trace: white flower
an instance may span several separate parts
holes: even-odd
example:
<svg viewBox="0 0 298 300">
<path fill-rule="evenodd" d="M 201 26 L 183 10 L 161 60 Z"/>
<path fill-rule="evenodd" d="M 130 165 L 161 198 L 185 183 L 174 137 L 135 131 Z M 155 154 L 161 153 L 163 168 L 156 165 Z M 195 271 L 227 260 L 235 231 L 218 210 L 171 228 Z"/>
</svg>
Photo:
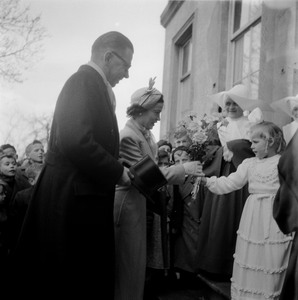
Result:
<svg viewBox="0 0 298 300">
<path fill-rule="evenodd" d="M 208 138 L 208 136 L 203 132 L 197 132 L 193 134 L 192 139 L 194 143 L 203 144 Z"/>
</svg>

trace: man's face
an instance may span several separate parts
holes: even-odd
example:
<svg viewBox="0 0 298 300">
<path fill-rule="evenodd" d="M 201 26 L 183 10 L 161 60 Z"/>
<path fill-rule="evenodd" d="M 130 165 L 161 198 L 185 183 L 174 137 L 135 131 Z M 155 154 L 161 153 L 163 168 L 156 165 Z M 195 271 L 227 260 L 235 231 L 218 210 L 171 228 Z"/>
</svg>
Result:
<svg viewBox="0 0 298 300">
<path fill-rule="evenodd" d="M 109 51 L 112 55 L 109 65 L 109 69 L 106 75 L 108 81 L 112 87 L 114 87 L 124 78 L 129 78 L 129 70 L 131 66 L 131 62 L 133 57 L 133 52 L 131 49 L 127 48 L 124 52 L 123 50 L 122 53 L 118 53 L 114 51 Z"/>
<path fill-rule="evenodd" d="M 44 149 L 43 145 L 38 143 L 33 145 L 32 148 L 31 152 L 29 153 L 29 157 L 33 162 L 42 163 L 43 161 L 44 153 Z"/>
</svg>

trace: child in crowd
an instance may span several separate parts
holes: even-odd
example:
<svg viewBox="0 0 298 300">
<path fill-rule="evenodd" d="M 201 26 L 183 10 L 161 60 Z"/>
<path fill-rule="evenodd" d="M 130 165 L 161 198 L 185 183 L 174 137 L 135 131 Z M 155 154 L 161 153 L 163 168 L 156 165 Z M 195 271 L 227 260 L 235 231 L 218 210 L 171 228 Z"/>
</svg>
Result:
<svg viewBox="0 0 298 300">
<path fill-rule="evenodd" d="M 0 146 L 1 151 L 2 149 L 3 154 L 11 155 L 11 156 L 15 157 L 17 164 L 16 174 L 16 178 L 18 178 L 18 180 L 22 180 L 23 179 L 18 177 L 23 177 L 24 175 L 20 165 L 20 163 L 18 163 L 18 156 L 16 148 L 13 145 L 9 144 L 4 144 Z M 26 176 L 25 179 L 27 180 Z"/>
<path fill-rule="evenodd" d="M 165 140 L 159 140 L 157 143 L 158 149 L 161 150 L 165 150 L 166 152 L 170 154 L 172 150 L 172 144 L 169 142 Z"/>
<path fill-rule="evenodd" d="M 177 131 L 174 136 L 174 140 L 175 146 L 176 148 L 180 146 L 189 147 L 191 144 L 191 140 L 189 136 L 188 136 L 186 131 Z"/>
<path fill-rule="evenodd" d="M 27 146 L 25 150 L 26 158 L 23 162 L 21 166 L 21 168 L 24 173 L 24 175 L 26 174 L 25 171 L 30 165 L 34 163 L 43 164 L 44 160 L 44 148 L 43 144 L 39 141 L 37 140 L 35 140 Z"/>
<path fill-rule="evenodd" d="M 10 155 L 15 157 L 16 161 L 18 160 L 18 155 L 16 149 L 13 145 L 9 144 L 4 144 L 0 146 L 0 148 L 4 154 Z"/>
<path fill-rule="evenodd" d="M 173 150 L 172 155 L 172 160 L 175 165 L 182 164 L 191 160 L 190 159 L 188 152 L 188 148 L 189 147 L 181 145 L 183 146 L 179 146 Z"/>
<path fill-rule="evenodd" d="M 164 262 L 164 257 L 162 241 L 163 237 L 168 244 L 166 247 L 169 252 L 169 228 L 168 224 L 169 220 L 168 215 L 168 200 L 170 199 L 170 195 L 169 186 L 167 185 L 162 187 L 159 191 L 155 193 L 156 200 L 159 204 L 159 214 L 152 211 L 147 208 L 147 257 L 146 280 L 146 290 L 161 287 L 164 281 L 165 270 L 169 269 L 170 261 L 169 262 L 170 256 L 168 252 L 167 255 L 168 260 Z M 161 168 L 166 168 L 170 166 L 170 160 L 169 153 L 163 149 L 158 149 L 158 166 Z M 162 224 L 161 220 L 165 220 Z M 163 200 L 165 202 L 161 203 L 162 199 Z M 162 226 L 164 227 L 162 231 Z"/>
<path fill-rule="evenodd" d="M 6 206 L 5 204 L 6 200 L 6 189 L 7 185 L 4 181 L 0 179 L 0 257 L 1 273 L 5 272 L 4 271 L 3 268 L 3 264 L 5 264 L 7 260 L 8 251 L 7 236 L 7 222 L 8 216 Z"/>
<path fill-rule="evenodd" d="M 10 236 L 11 250 L 13 250 L 18 238 L 28 206 L 33 190 L 42 169 L 43 165 L 34 163 L 28 167 L 25 172 L 29 182 L 31 186 L 30 187 L 20 191 L 15 195 L 10 212 Z"/>
<path fill-rule="evenodd" d="M 241 188 L 248 182 L 250 195 L 247 200 L 242 215 L 237 236 L 236 251 L 235 249 L 231 291 L 231 298 L 239 300 L 250 299 L 278 299 L 281 291 L 285 275 L 292 243 L 292 235 L 283 235 L 272 215 L 272 205 L 277 191 L 279 187 L 279 182 L 277 165 L 281 154 L 285 147 L 285 143 L 281 129 L 271 122 L 262 122 L 251 127 L 250 134 L 250 138 L 252 143 L 251 147 L 256 156 L 252 158 L 245 159 L 238 167 L 236 172 L 232 173 L 227 177 L 223 176 L 219 178 L 213 176 L 209 178 L 203 177 L 202 181 L 212 193 L 225 194 Z"/>
<path fill-rule="evenodd" d="M 170 166 L 170 157 L 168 151 L 167 151 L 163 149 L 159 149 L 158 152 L 158 165 L 161 169 L 162 168 Z"/>
<path fill-rule="evenodd" d="M 200 203 L 197 199 L 193 199 L 191 193 L 194 186 L 195 177 L 191 176 L 187 176 L 184 184 L 174 187 L 174 200 L 172 216 L 171 215 L 173 238 L 174 238 L 173 245 L 173 267 L 176 269 L 178 277 L 184 282 L 188 281 L 189 283 L 194 280 L 196 276 L 197 254 L 196 250 L 197 248 L 197 240 L 199 232 L 200 218 L 200 211 L 199 207 Z M 173 161 L 177 164 L 183 164 L 191 160 L 190 158 L 187 147 L 181 146 L 172 151 Z"/>
<path fill-rule="evenodd" d="M 1 179 L 7 183 L 7 199 L 6 203 L 7 207 L 6 208 L 9 212 L 12 202 L 12 201 L 17 192 L 26 188 L 30 187 L 30 185 L 26 179 L 22 176 L 17 177 L 16 175 L 17 163 L 15 157 L 11 155 L 5 154 L 3 154 L 0 158 L 0 179 Z"/>
</svg>

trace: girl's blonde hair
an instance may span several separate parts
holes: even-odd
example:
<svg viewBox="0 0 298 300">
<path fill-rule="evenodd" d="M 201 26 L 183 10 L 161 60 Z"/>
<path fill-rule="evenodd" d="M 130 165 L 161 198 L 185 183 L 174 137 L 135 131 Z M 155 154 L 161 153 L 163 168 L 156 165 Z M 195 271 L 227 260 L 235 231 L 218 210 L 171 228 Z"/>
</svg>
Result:
<svg viewBox="0 0 298 300">
<path fill-rule="evenodd" d="M 273 139 L 276 146 L 276 151 L 279 155 L 281 153 L 285 150 L 286 146 L 286 143 L 284 139 L 282 130 L 275 124 L 271 122 L 265 121 L 259 123 L 252 126 L 251 127 L 249 133 L 251 138 L 255 137 L 259 137 L 261 138 L 269 141 Z"/>
</svg>

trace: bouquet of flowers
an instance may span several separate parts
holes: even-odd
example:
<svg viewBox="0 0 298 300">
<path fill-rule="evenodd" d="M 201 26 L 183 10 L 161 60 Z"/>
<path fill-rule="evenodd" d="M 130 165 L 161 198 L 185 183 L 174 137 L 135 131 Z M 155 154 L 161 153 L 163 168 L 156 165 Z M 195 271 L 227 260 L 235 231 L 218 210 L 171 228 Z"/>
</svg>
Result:
<svg viewBox="0 0 298 300">
<path fill-rule="evenodd" d="M 189 148 L 189 154 L 192 161 L 200 161 L 203 165 L 208 161 L 212 160 L 214 153 L 217 148 L 216 146 L 220 145 L 218 134 L 218 127 L 227 125 L 227 121 L 223 113 L 214 113 L 209 116 L 206 113 L 201 120 L 197 120 L 197 116 L 195 112 L 191 112 L 186 119 L 179 122 L 175 132 L 178 133 L 184 131 L 191 140 L 191 144 Z M 200 177 L 196 179 L 192 193 L 193 198 L 196 198 L 197 193 L 199 190 L 199 186 L 201 179 Z M 219 126 L 217 125 L 219 122 Z"/>
</svg>

